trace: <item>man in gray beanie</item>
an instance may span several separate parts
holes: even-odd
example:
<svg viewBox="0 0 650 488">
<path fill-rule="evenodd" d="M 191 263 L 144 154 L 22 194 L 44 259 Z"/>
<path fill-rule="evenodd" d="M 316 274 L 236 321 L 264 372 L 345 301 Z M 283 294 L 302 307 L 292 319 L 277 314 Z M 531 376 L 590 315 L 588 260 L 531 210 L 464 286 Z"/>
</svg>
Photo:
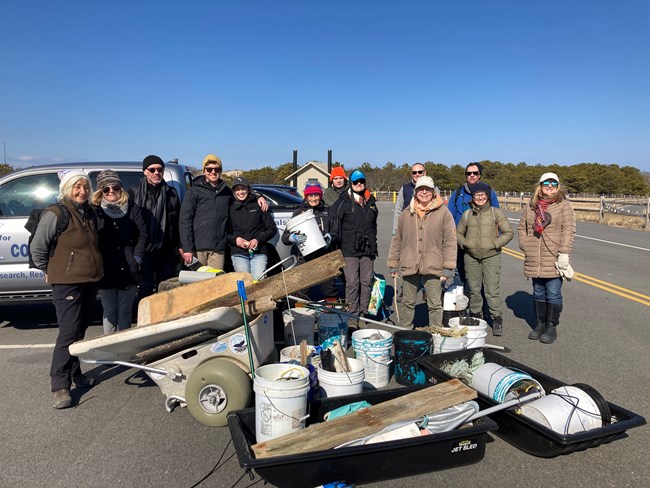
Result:
<svg viewBox="0 0 650 488">
<path fill-rule="evenodd" d="M 129 191 L 129 196 L 132 201 L 141 208 L 148 232 L 148 240 L 146 250 L 142 258 L 142 269 L 144 282 L 139 288 L 139 297 L 143 298 L 153 294 L 159 283 L 176 275 L 180 263 L 179 246 L 179 224 L 180 200 L 175 189 L 167 185 L 164 179 L 164 161 L 156 155 L 149 155 L 143 159 L 144 177 L 133 187 Z"/>
</svg>

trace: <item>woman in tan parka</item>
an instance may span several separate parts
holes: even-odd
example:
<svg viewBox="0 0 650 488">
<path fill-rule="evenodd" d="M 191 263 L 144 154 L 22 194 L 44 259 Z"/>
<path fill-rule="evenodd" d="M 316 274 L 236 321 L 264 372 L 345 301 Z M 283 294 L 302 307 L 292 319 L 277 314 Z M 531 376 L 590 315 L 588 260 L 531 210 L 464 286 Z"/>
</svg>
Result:
<svg viewBox="0 0 650 488">
<path fill-rule="evenodd" d="M 405 327 L 413 327 L 413 322 L 416 296 L 422 279 L 425 288 L 430 326 L 442 326 L 441 282 L 453 281 L 457 249 L 455 226 L 453 217 L 435 190 L 433 180 L 426 175 L 418 179 L 410 205 L 399 215 L 395 235 L 392 240 L 388 258 L 388 264 L 391 276 L 395 277 L 400 273 L 403 279 L 403 295 L 402 304 L 404 309 L 401 325 Z"/>
<path fill-rule="evenodd" d="M 554 173 L 545 173 L 541 177 L 529 204 L 523 209 L 518 228 L 519 247 L 525 253 L 524 266 L 524 275 L 533 280 L 533 297 L 537 322 L 535 329 L 527 336 L 532 340 L 539 340 L 544 343 L 553 343 L 556 339 L 560 315 L 563 307 L 562 288 L 563 279 L 572 279 L 573 271 L 570 265 L 570 256 L 572 252 L 576 228 L 575 214 L 571 205 L 567 200 L 561 188 L 558 176 Z"/>
</svg>

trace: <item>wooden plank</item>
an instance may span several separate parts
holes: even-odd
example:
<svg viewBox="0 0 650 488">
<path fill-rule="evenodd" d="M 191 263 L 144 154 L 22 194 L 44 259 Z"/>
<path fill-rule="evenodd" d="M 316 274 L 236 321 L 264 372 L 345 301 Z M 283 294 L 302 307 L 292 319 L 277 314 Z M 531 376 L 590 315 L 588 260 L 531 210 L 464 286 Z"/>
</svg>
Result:
<svg viewBox="0 0 650 488">
<path fill-rule="evenodd" d="M 411 393 L 330 421 L 312 425 L 302 430 L 274 439 L 250 446 L 258 459 L 331 449 L 341 444 L 376 433 L 388 426 L 397 422 L 415 419 L 423 415 L 435 412 L 476 398 L 477 392 L 457 379 L 452 380 Z"/>
<path fill-rule="evenodd" d="M 242 280 L 247 287 L 253 283 L 252 277 L 249 273 L 233 272 L 217 276 L 210 279 L 189 284 L 155 294 L 141 300 L 138 306 L 137 326 L 148 325 L 173 320 L 188 315 L 188 311 L 222 296 L 237 290 L 237 281 Z"/>
<path fill-rule="evenodd" d="M 341 268 L 345 267 L 344 257 L 339 249 L 306 263 L 295 267 L 246 287 L 246 293 L 249 300 L 257 300 L 268 295 L 274 300 L 280 300 L 286 296 L 323 282 L 340 274 Z M 232 292 L 201 304 L 187 311 L 186 314 L 199 313 L 216 307 L 235 306 L 240 303 L 237 291 Z"/>
</svg>

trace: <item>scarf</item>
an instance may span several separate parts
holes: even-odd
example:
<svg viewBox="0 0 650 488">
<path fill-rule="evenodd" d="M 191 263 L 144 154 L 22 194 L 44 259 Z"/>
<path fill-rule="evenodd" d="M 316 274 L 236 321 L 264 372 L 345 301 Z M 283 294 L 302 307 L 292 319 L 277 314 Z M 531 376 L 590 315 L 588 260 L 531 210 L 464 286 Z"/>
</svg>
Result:
<svg viewBox="0 0 650 488">
<path fill-rule="evenodd" d="M 542 234 L 544 229 L 551 221 L 551 215 L 546 213 L 546 210 L 548 206 L 556 201 L 555 197 L 554 199 L 548 200 L 540 199 L 535 209 L 534 226 L 534 231 L 539 234 Z"/>
<path fill-rule="evenodd" d="M 117 219 L 121 218 L 125 216 L 128 210 L 128 200 L 122 204 L 116 203 L 112 203 L 108 202 L 105 198 L 102 198 L 101 205 L 102 208 L 108 217 L 112 219 Z"/>
<path fill-rule="evenodd" d="M 411 201 L 409 206 L 411 213 L 416 213 L 419 218 L 424 218 L 425 214 L 430 211 L 434 210 L 442 205 L 442 199 L 439 194 L 435 194 L 430 203 L 425 206 L 420 203 L 415 196 Z"/>
<path fill-rule="evenodd" d="M 149 185 L 145 177 L 143 177 L 138 185 L 133 191 L 134 203 L 144 209 L 144 218 L 147 225 L 149 238 L 146 250 L 151 251 L 162 248 L 167 222 L 167 185 L 164 178 L 158 186 Z"/>
</svg>

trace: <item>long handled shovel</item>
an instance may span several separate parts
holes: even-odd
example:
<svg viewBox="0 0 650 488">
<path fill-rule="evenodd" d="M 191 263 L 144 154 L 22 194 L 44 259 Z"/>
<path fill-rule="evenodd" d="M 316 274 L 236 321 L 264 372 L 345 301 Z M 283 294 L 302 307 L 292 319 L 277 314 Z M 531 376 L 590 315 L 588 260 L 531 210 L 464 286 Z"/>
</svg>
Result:
<svg viewBox="0 0 650 488">
<path fill-rule="evenodd" d="M 248 356 L 252 379 L 254 380 L 255 378 L 253 357 L 252 354 L 252 345 L 250 339 L 249 325 L 248 325 L 244 301 L 247 300 L 244 281 L 238 280 L 237 283 L 238 290 L 244 323 L 245 334 L 247 345 Z"/>
<path fill-rule="evenodd" d="M 397 285 L 397 276 L 395 275 L 393 276 L 394 292 L 394 298 L 395 312 L 397 317 L 398 323 L 402 324 L 401 323 L 401 321 L 399 313 L 399 308 L 397 302 L 397 292 L 398 294 Z"/>
</svg>

